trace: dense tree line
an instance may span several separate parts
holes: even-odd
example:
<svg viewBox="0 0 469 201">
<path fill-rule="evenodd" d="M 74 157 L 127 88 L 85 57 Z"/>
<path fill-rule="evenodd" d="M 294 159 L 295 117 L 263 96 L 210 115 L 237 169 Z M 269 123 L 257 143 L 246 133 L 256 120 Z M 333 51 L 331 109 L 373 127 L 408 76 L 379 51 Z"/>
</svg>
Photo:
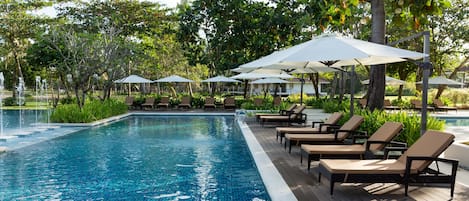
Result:
<svg viewBox="0 0 469 201">
<path fill-rule="evenodd" d="M 32 1 L 0 0 L 0 71 L 6 72 L 7 88 L 13 89 L 19 76 L 24 77 L 28 85 L 34 85 L 34 76 L 48 77 L 51 86 L 64 88 L 78 99 L 78 105 L 83 105 L 83 101 L 93 84 L 99 83 L 103 90 L 102 99 L 109 98 L 112 81 L 129 74 L 139 74 L 153 80 L 173 74 L 178 74 L 197 80 L 218 74 L 231 75 L 230 69 L 280 49 L 306 41 L 323 32 L 339 32 L 344 35 L 380 43 L 390 42 L 424 30 L 430 30 L 432 35 L 431 58 L 437 75 L 464 66 L 468 59 L 468 9 L 465 0 L 438 0 L 430 1 L 420 0 L 406 1 L 354 0 L 350 1 L 284 0 L 257 1 L 253 0 L 204 0 L 182 1 L 175 9 L 168 9 L 156 3 L 132 0 L 102 1 L 50 1 L 36 0 Z M 381 108 L 384 95 L 384 73 L 394 74 L 406 80 L 420 77 L 417 65 L 410 63 L 391 64 L 387 71 L 383 66 L 363 68 L 371 78 L 369 91 L 371 108 Z M 60 6 L 56 17 L 40 16 L 31 11 L 53 5 Z M 422 52 L 422 38 L 398 44 L 399 47 Z"/>
</svg>

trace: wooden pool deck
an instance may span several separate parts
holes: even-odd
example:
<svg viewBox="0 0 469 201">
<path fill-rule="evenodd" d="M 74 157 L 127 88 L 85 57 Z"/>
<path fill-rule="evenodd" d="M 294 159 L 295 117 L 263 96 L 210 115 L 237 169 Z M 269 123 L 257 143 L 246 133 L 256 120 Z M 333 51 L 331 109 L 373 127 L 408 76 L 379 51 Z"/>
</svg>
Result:
<svg viewBox="0 0 469 201">
<path fill-rule="evenodd" d="M 434 186 L 413 186 L 409 187 L 409 197 L 404 196 L 404 188 L 402 185 L 389 183 L 384 184 L 380 183 L 370 184 L 342 184 L 336 183 L 333 197 L 329 193 L 329 182 L 326 178 L 322 178 L 319 184 L 316 171 L 317 166 L 317 162 L 313 162 L 311 170 L 308 173 L 306 163 L 300 164 L 300 159 L 299 148 L 294 146 L 290 155 L 276 139 L 275 127 L 262 127 L 254 121 L 248 119 L 248 125 L 259 142 L 297 198 L 299 201 L 332 200 L 419 200 L 426 200 L 430 201 L 443 200 L 469 200 L 469 188 L 463 185 L 457 184 L 454 197 L 450 198 L 450 190 L 447 186 L 442 187 Z"/>
</svg>

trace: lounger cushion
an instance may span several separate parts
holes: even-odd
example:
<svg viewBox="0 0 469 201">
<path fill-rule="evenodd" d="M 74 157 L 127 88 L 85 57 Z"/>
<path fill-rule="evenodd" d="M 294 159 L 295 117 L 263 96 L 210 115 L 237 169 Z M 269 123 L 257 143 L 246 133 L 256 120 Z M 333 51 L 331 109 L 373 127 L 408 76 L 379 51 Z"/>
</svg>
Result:
<svg viewBox="0 0 469 201">
<path fill-rule="evenodd" d="M 359 155 L 364 153 L 365 152 L 365 148 L 364 146 L 360 144 L 348 145 L 308 145 L 304 144 L 300 146 L 303 150 L 310 154 L 314 154 L 323 155 L 321 154 L 328 155 L 348 155 L 346 154 L 353 155 Z"/>
<path fill-rule="evenodd" d="M 335 134 L 289 134 L 287 133 L 284 137 L 292 141 L 334 141 L 335 139 Z M 345 139 L 348 135 L 348 133 L 344 132 L 339 132 L 337 137 L 338 141 L 341 141 Z"/>
<path fill-rule="evenodd" d="M 397 160 L 364 160 L 342 159 L 321 159 L 319 164 L 327 169 L 330 173 L 335 174 L 405 174 L 405 164 Z M 417 171 L 413 171 L 414 174 Z"/>
<path fill-rule="evenodd" d="M 399 132 L 403 127 L 403 123 L 393 122 L 386 122 L 377 130 L 370 136 L 368 140 L 373 141 L 384 141 L 388 142 L 392 140 Z M 371 144 L 370 146 L 370 150 L 381 150 L 384 148 L 385 144 Z"/>
<path fill-rule="evenodd" d="M 312 133 L 317 133 L 319 132 L 319 128 L 301 127 L 277 127 L 276 130 L 279 133 L 291 133 L 295 134 L 296 133 L 301 134 L 301 133 L 305 134 Z M 325 132 L 325 129 L 324 130 Z"/>
</svg>

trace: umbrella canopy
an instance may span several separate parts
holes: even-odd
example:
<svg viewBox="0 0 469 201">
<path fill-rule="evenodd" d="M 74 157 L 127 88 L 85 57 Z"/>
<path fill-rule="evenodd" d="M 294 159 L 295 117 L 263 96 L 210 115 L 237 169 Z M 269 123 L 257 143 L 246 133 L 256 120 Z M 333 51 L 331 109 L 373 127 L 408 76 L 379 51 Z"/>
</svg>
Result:
<svg viewBox="0 0 469 201">
<path fill-rule="evenodd" d="M 430 85 L 446 85 L 459 86 L 463 86 L 464 84 L 465 83 L 458 82 L 454 80 L 446 78 L 447 77 L 442 76 L 439 76 L 435 77 L 429 78 L 428 83 Z M 418 82 L 416 83 L 418 84 L 422 84 L 422 81 Z"/>
<path fill-rule="evenodd" d="M 263 78 L 276 78 L 287 79 L 292 78 L 294 77 L 285 72 L 281 70 L 269 69 L 257 69 L 255 70 L 251 70 L 253 71 L 246 73 L 242 73 L 231 77 L 229 78 L 236 79 L 249 80 L 253 80 Z"/>
<path fill-rule="evenodd" d="M 181 82 L 185 83 L 189 82 L 193 82 L 195 81 L 191 80 L 181 77 L 177 75 L 174 75 L 167 77 L 156 80 L 153 82 Z"/>
<path fill-rule="evenodd" d="M 404 85 L 406 82 L 402 80 L 397 79 L 392 77 L 386 76 L 385 81 L 387 85 Z M 365 80 L 361 81 L 362 84 L 367 85 L 369 84 L 369 80 Z"/>
<path fill-rule="evenodd" d="M 250 83 L 255 84 L 279 84 L 288 83 L 288 81 L 277 78 L 262 78 L 264 79 L 259 79 L 252 82 Z"/>
<path fill-rule="evenodd" d="M 370 65 L 390 63 L 406 61 L 408 59 L 413 59 L 415 60 L 423 58 L 426 54 L 401 49 L 360 40 L 342 37 L 336 35 L 326 34 L 311 40 L 271 54 L 254 61 L 241 65 L 240 68 L 257 68 L 261 67 L 270 68 L 274 68 L 280 65 L 298 67 L 312 66 L 310 67 L 319 66 L 338 67 L 354 65 Z"/>
<path fill-rule="evenodd" d="M 240 82 L 240 81 L 230 78 L 223 76 L 218 76 L 214 77 L 201 81 L 202 82 Z"/>
<path fill-rule="evenodd" d="M 114 81 L 114 83 L 152 83 L 153 81 L 139 76 L 137 75 L 130 75 L 130 76 Z"/>
</svg>

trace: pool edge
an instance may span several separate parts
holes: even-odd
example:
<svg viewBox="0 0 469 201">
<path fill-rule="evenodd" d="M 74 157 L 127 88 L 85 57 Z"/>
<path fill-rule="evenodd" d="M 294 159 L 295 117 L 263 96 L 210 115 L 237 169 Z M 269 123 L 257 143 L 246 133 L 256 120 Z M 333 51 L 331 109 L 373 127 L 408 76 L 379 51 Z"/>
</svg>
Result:
<svg viewBox="0 0 469 201">
<path fill-rule="evenodd" d="M 242 132 L 251 153 L 252 157 L 253 157 L 260 175 L 269 194 L 270 198 L 274 201 L 283 201 L 287 200 L 292 201 L 297 200 L 296 196 L 293 193 L 290 188 L 285 181 L 259 143 L 247 124 L 238 119 L 237 122 Z"/>
</svg>

